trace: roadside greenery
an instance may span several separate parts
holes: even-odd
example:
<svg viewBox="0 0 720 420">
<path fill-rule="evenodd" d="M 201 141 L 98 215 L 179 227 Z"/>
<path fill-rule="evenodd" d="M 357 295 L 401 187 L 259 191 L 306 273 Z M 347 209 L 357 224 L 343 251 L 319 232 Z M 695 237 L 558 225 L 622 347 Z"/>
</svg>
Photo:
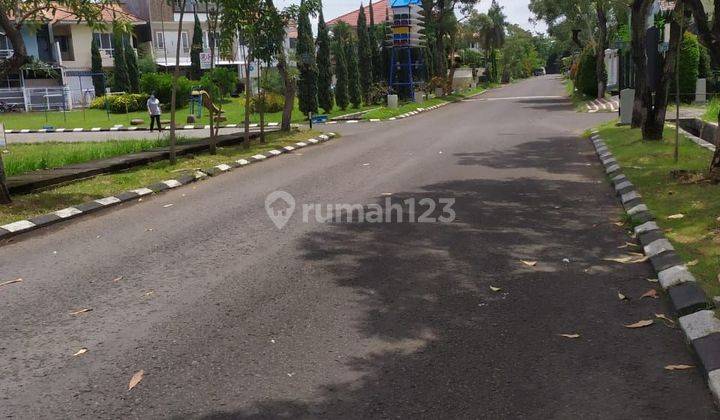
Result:
<svg viewBox="0 0 720 420">
<path fill-rule="evenodd" d="M 625 127 L 618 127 L 612 122 L 601 126 L 599 132 L 623 168 L 624 173 L 635 186 L 657 219 L 657 223 L 685 261 L 690 263 L 689 268 L 710 295 L 720 295 L 720 284 L 717 280 L 717 274 L 720 270 L 720 223 L 720 186 L 706 180 L 707 168 L 712 152 L 698 146 L 682 135 L 679 150 L 681 158 L 678 164 L 673 162 L 674 135 L 667 131 L 662 141 L 656 142 L 642 141 L 642 132 Z M 682 213 L 682 218 L 667 218 Z"/>
</svg>

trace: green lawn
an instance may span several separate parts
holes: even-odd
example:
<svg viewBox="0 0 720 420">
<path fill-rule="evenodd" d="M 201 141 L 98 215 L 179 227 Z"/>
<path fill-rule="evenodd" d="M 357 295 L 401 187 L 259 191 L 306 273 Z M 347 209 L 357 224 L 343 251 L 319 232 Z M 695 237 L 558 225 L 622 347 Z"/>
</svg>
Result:
<svg viewBox="0 0 720 420">
<path fill-rule="evenodd" d="M 155 148 L 170 145 L 167 138 L 156 140 L 147 139 L 139 140 L 118 140 L 99 142 L 65 143 L 55 142 L 26 144 L 10 143 L 3 152 L 3 160 L 7 175 L 10 176 L 41 169 L 57 168 L 62 166 L 94 160 L 145 151 Z M 196 139 L 177 138 L 179 144 L 196 141 Z"/>
<path fill-rule="evenodd" d="M 661 142 L 642 142 L 640 131 L 608 123 L 600 128 L 600 133 L 622 167 L 625 174 L 636 187 L 650 209 L 657 218 L 657 222 L 676 249 L 686 262 L 697 261 L 690 269 L 711 297 L 720 294 L 720 284 L 717 279 L 720 268 L 720 186 L 703 181 L 713 153 L 698 146 L 682 136 L 679 150 L 680 162 L 676 165 L 673 161 L 674 129 L 665 129 L 665 140 Z M 676 169 L 687 171 L 683 177 L 677 177 L 671 172 Z M 682 219 L 668 219 L 669 215 L 684 214 Z"/>
<path fill-rule="evenodd" d="M 13 204 L 6 206 L 0 206 L 0 225 L 46 213 L 129 190 L 144 187 L 153 183 L 178 177 L 185 173 L 207 168 L 287 145 L 316 136 L 319 132 L 305 131 L 306 132 L 283 133 L 277 132 L 269 133 L 265 144 L 253 143 L 250 149 L 246 149 L 241 145 L 219 148 L 216 156 L 205 153 L 197 154 L 192 158 L 180 156 L 175 166 L 166 161 L 158 162 L 126 171 L 99 176 L 40 192 L 13 196 Z"/>
</svg>

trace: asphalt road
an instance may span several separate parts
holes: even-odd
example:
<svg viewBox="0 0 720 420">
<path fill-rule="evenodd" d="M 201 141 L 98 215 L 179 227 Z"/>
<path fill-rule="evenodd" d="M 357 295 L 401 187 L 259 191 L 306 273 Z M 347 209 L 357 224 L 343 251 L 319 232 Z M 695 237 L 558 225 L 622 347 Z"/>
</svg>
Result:
<svg viewBox="0 0 720 420">
<path fill-rule="evenodd" d="M 583 130 L 612 116 L 574 113 L 559 82 L 551 76 L 514 84 L 481 97 L 401 121 L 330 126 L 344 133 L 342 138 L 94 216 L 34 234 L 0 248 L 0 280 L 22 277 L 25 281 L 0 288 L 0 415 L 22 418 L 577 418 L 714 418 L 718 414 L 698 371 L 664 371 L 665 364 L 694 363 L 679 331 L 659 323 L 635 331 L 622 326 L 669 310 L 664 299 L 637 299 L 654 284 L 645 279 L 654 276 L 648 263 L 625 265 L 602 260 L 623 253 L 627 236 L 613 223 L 621 213 L 588 142 L 578 139 Z M 449 223 L 301 223 L 300 211 L 279 231 L 265 213 L 265 196 L 276 189 L 292 193 L 298 204 L 379 203 L 415 198 L 455 198 L 456 221 Z M 129 378 L 144 369 L 144 379 L 128 392 Z M 632 299 L 620 302 L 618 290 Z M 577 339 L 560 337 L 564 334 L 581 334 Z M 84 307 L 93 311 L 71 316 Z M 538 261 L 532 268 L 521 260 Z M 83 346 L 89 352 L 73 356 Z"/>
</svg>

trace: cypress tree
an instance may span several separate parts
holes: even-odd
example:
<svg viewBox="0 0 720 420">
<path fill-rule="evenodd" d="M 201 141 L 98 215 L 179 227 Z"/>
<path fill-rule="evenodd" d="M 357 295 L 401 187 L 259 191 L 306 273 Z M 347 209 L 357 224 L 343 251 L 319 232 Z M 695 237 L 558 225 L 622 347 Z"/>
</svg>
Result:
<svg viewBox="0 0 720 420">
<path fill-rule="evenodd" d="M 121 30 L 116 28 L 113 34 L 113 50 L 114 66 L 113 87 L 113 91 L 120 92 L 130 92 L 131 88 L 130 86 L 125 58 L 124 45 L 124 36 Z"/>
<path fill-rule="evenodd" d="M 372 0 L 370 0 L 369 6 L 370 14 L 369 43 L 370 43 L 372 59 L 372 71 L 373 81 L 376 83 L 383 81 L 385 74 L 383 71 L 383 58 L 381 52 L 381 44 L 382 40 L 379 42 L 378 38 L 382 38 L 383 34 L 380 32 L 384 29 L 375 25 L 374 13 Z"/>
<path fill-rule="evenodd" d="M 197 13 L 194 13 L 194 22 L 192 42 L 190 51 L 191 67 L 191 78 L 198 81 L 202 76 L 202 71 L 200 63 L 200 54 L 203 49 L 203 43 L 202 28 Z"/>
<path fill-rule="evenodd" d="M 348 39 L 345 46 L 345 52 L 348 70 L 348 93 L 350 101 L 354 108 L 359 108 L 361 104 L 361 100 L 360 79 L 358 65 L 358 57 L 356 48 L 352 39 Z"/>
<path fill-rule="evenodd" d="M 140 79 L 136 53 L 132 47 L 131 41 L 127 38 L 124 50 L 125 52 L 126 65 L 127 69 L 130 89 L 131 92 L 135 93 L 139 92 L 139 79 Z"/>
<path fill-rule="evenodd" d="M 364 8 L 361 3 L 357 23 L 357 37 L 358 41 L 357 46 L 357 58 L 363 65 L 359 70 L 359 77 L 362 96 L 366 104 L 370 102 L 370 92 L 373 79 L 372 70 L 372 57 L 365 13 Z"/>
<path fill-rule="evenodd" d="M 296 52 L 299 72 L 298 85 L 298 97 L 300 110 L 306 115 L 310 113 L 317 113 L 318 109 L 317 86 L 318 80 L 316 59 L 315 58 L 315 47 L 308 12 L 300 13 L 298 24 L 298 40 L 296 48 Z"/>
<path fill-rule="evenodd" d="M 105 95 L 105 77 L 100 73 L 103 73 L 102 66 L 102 59 L 100 54 L 99 47 L 97 40 L 93 39 L 91 46 L 91 70 L 93 74 L 92 79 L 96 97 Z"/>
<path fill-rule="evenodd" d="M 335 56 L 335 72 L 336 78 L 335 95 L 337 104 L 343 111 L 347 109 L 349 103 L 348 94 L 348 72 L 344 41 L 340 39 L 336 40 L 334 56 Z"/>
<path fill-rule="evenodd" d="M 325 23 L 322 10 L 321 9 L 319 15 L 317 45 L 318 77 L 318 104 L 329 114 L 332 110 L 334 102 L 332 88 L 332 72 L 330 56 L 330 43 L 328 30 Z"/>
</svg>

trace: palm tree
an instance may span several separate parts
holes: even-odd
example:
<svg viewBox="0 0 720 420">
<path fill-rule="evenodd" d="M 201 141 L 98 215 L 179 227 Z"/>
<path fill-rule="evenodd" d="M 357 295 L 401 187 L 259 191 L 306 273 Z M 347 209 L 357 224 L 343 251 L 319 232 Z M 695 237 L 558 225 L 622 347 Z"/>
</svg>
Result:
<svg viewBox="0 0 720 420">
<path fill-rule="evenodd" d="M 488 11 L 488 17 L 490 21 L 490 26 L 488 27 L 484 36 L 486 51 L 490 49 L 491 75 L 491 79 L 494 83 L 498 81 L 497 56 L 497 50 L 503 47 L 505 42 L 505 29 L 507 25 L 506 17 L 503 12 L 503 7 L 499 6 L 496 0 L 493 0 L 491 6 Z"/>
</svg>

